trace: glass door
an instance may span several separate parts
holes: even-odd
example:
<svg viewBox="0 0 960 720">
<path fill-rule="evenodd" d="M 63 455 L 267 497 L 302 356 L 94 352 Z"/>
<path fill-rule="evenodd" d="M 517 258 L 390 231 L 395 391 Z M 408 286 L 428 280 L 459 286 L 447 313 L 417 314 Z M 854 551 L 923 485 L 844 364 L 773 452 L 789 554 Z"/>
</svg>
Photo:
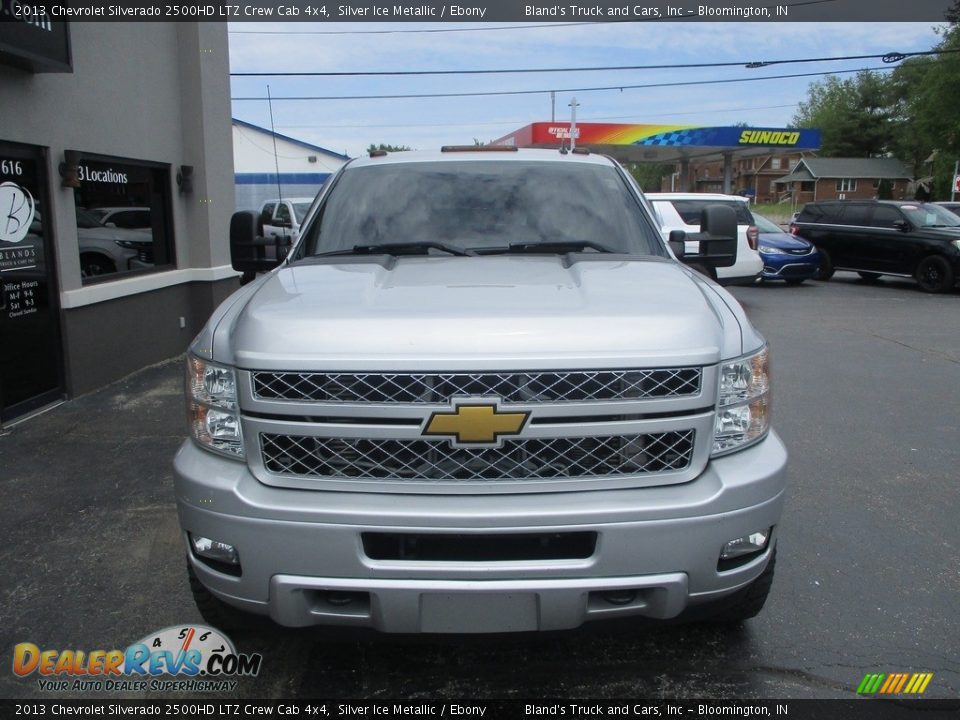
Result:
<svg viewBox="0 0 960 720">
<path fill-rule="evenodd" d="M 43 149 L 32 146 L 10 143 L 0 140 L 0 422 L 14 418 L 63 397 L 63 356 L 60 336 L 58 294 L 52 250 L 46 177 Z"/>
</svg>

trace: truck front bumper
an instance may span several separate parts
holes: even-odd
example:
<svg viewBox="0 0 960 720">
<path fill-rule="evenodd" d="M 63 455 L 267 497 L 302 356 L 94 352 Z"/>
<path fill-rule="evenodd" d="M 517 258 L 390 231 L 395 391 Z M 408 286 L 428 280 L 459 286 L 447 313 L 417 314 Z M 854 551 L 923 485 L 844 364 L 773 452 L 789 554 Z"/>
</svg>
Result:
<svg viewBox="0 0 960 720">
<path fill-rule="evenodd" d="M 633 615 L 667 619 L 693 605 L 726 596 L 755 580 L 766 566 L 776 541 L 784 494 L 786 450 L 774 432 L 748 449 L 711 461 L 701 475 L 689 483 L 643 489 L 469 496 L 292 490 L 267 486 L 257 481 L 243 463 L 222 459 L 185 441 L 174 462 L 178 510 L 190 564 L 201 581 L 216 597 L 239 608 L 268 616 L 285 626 L 336 625 L 368 627 L 387 632 L 492 632 L 569 629 L 593 619 Z M 589 556 L 552 559 L 469 560 L 373 559 L 365 548 L 361 535 L 371 533 L 489 536 L 508 534 L 596 533 L 596 544 Z M 773 527 L 773 534 L 765 551 L 730 569 L 717 569 L 721 548 L 732 539 Z M 192 553 L 188 536 L 204 537 L 235 546 L 240 560 L 240 576 L 219 571 Z"/>
</svg>

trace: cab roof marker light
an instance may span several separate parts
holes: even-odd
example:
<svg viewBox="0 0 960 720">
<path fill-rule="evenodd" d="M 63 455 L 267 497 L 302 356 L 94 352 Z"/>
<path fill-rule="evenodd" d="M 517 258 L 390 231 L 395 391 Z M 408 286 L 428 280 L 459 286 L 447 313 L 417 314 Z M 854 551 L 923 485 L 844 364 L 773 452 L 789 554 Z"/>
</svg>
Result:
<svg viewBox="0 0 960 720">
<path fill-rule="evenodd" d="M 469 145 L 446 145 L 441 147 L 441 152 L 517 152 L 518 148 L 514 146 L 483 145 L 479 146 Z"/>
</svg>

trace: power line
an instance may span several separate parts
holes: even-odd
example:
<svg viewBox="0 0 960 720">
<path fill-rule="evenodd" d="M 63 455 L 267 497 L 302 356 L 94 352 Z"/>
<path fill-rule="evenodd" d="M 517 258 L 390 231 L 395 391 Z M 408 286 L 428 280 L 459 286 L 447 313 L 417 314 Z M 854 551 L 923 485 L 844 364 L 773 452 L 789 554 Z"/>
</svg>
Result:
<svg viewBox="0 0 960 720">
<path fill-rule="evenodd" d="M 635 89 L 644 89 L 711 85 L 761 81 L 777 79 L 786 79 L 844 74 L 869 71 L 887 71 L 892 67 L 880 67 L 768 76 L 744 78 L 624 85 L 571 88 L 503 91 L 483 91 L 448 93 L 430 93 L 340 96 L 296 96 L 274 97 L 273 101 L 312 101 L 410 99 L 496 96 L 510 96 L 540 94 L 555 92 L 588 92 Z M 267 97 L 232 97 L 231 101 L 264 101 Z"/>
<path fill-rule="evenodd" d="M 751 69 L 780 65 L 876 59 L 881 59 L 886 63 L 891 64 L 912 57 L 926 56 L 947 53 L 960 52 L 960 49 L 935 50 L 917 51 L 905 53 L 895 52 L 841 56 L 752 61 L 734 61 L 674 64 L 640 65 L 506 69 L 437 70 L 334 71 L 258 72 L 230 72 L 231 77 L 347 77 L 370 76 L 427 76 L 550 73 L 591 72 L 604 71 L 669 70 L 732 67 L 744 67 Z"/>
</svg>

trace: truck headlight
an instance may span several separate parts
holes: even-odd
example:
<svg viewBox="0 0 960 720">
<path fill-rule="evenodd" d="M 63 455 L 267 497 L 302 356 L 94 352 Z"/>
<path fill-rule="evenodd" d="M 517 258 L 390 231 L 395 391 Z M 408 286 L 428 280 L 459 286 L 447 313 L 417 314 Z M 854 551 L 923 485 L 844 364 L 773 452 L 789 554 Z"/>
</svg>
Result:
<svg viewBox="0 0 960 720">
<path fill-rule="evenodd" d="M 765 345 L 761 350 L 733 361 L 721 364 L 720 381 L 712 456 L 721 455 L 740 449 L 761 439 L 768 432 L 771 405 L 769 375 L 768 352 Z"/>
<path fill-rule="evenodd" d="M 243 442 L 239 412 L 237 403 L 236 376 L 233 369 L 188 355 L 186 367 L 186 387 L 189 429 L 193 439 L 207 449 L 238 459 L 244 459 Z"/>
</svg>

